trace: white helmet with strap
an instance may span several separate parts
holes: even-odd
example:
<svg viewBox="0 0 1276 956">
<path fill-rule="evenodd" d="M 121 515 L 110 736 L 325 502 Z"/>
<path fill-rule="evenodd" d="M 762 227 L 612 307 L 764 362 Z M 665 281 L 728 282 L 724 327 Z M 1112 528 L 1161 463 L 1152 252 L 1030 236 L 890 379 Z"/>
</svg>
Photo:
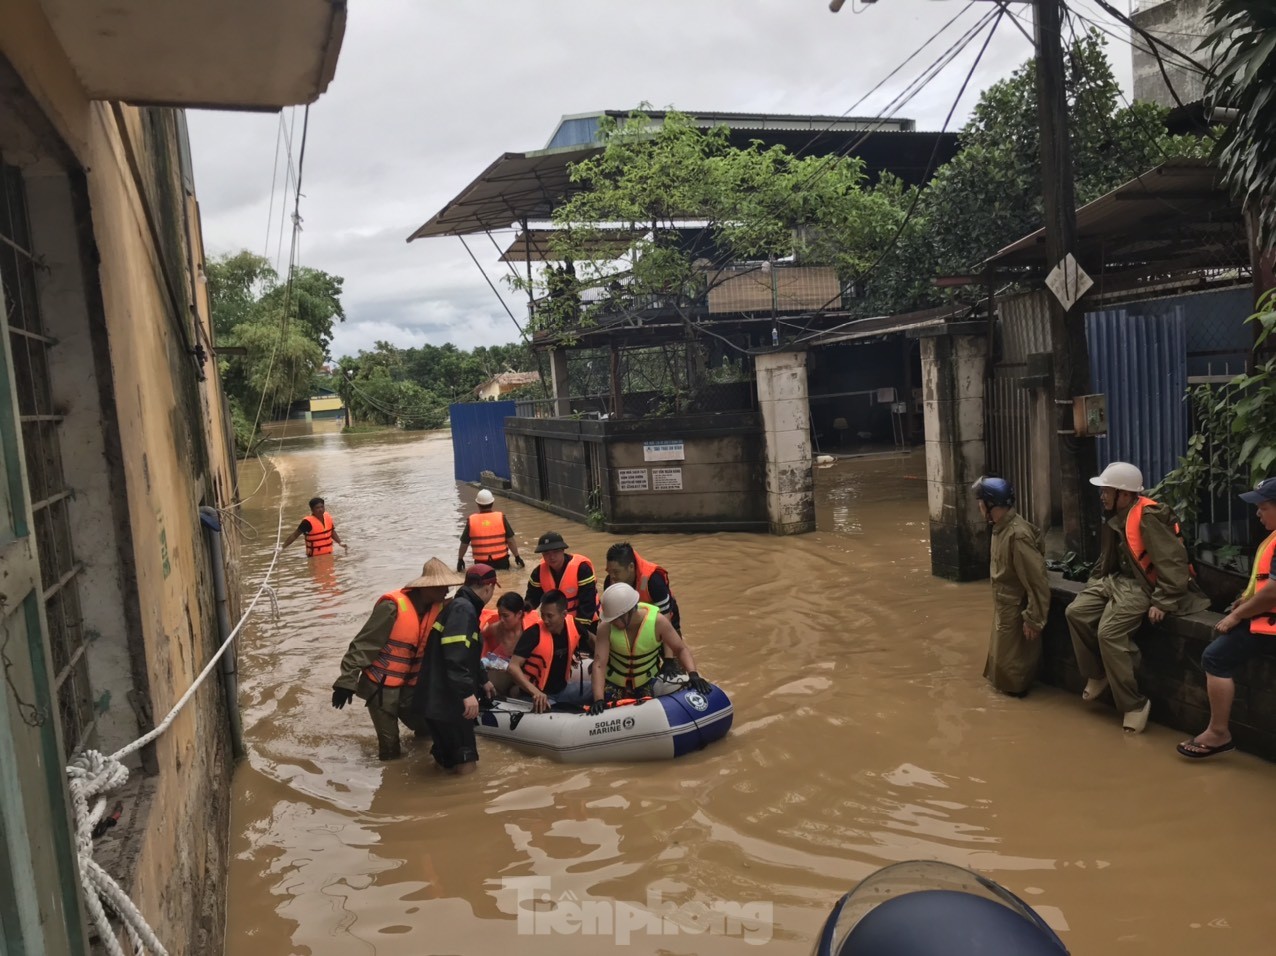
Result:
<svg viewBox="0 0 1276 956">
<path fill-rule="evenodd" d="M 1141 493 L 1144 489 L 1143 476 L 1140 469 L 1136 466 L 1127 462 L 1114 461 L 1107 466 L 1099 476 L 1090 478 L 1091 484 L 1101 488 L 1108 488 L 1135 493 Z"/>
</svg>

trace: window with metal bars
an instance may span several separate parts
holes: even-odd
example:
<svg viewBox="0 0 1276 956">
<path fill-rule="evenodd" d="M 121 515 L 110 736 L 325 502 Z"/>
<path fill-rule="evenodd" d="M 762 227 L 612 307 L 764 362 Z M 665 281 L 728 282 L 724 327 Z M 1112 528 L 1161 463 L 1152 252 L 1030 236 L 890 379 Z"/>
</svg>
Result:
<svg viewBox="0 0 1276 956">
<path fill-rule="evenodd" d="M 76 560 L 68 510 L 71 493 L 64 476 L 61 442 L 62 414 L 53 406 L 49 356 L 58 343 L 43 333 L 37 294 L 38 257 L 33 250 L 22 172 L 0 159 L 0 285 L 13 361 L 13 371 L 23 442 L 28 484 L 55 678 L 55 688 L 67 754 L 91 744 L 96 719 L 85 651 L 87 641 L 76 580 L 83 566 Z"/>
</svg>

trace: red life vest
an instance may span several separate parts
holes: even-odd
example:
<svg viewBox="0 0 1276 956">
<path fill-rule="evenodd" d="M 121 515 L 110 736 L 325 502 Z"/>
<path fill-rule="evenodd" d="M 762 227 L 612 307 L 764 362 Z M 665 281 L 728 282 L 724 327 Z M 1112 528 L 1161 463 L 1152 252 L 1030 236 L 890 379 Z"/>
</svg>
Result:
<svg viewBox="0 0 1276 956">
<path fill-rule="evenodd" d="M 669 574 L 665 569 L 643 558 L 634 551 L 636 580 L 635 588 L 638 592 L 641 603 L 654 604 L 650 591 L 650 581 L 654 575 L 660 574 L 664 577 L 672 600 L 672 590 L 669 584 Z"/>
<path fill-rule="evenodd" d="M 307 515 L 304 520 L 309 524 L 309 530 L 305 533 L 306 555 L 310 557 L 333 553 L 333 534 L 334 526 L 331 516 L 325 510 L 322 521 L 311 515 Z"/>
<path fill-rule="evenodd" d="M 414 605 L 403 589 L 383 595 L 380 601 L 394 601 L 397 612 L 389 638 L 375 661 L 362 672 L 372 682 L 387 688 L 414 686 L 418 679 L 429 635 L 446 602 L 432 604 L 424 620 L 418 614 Z"/>
<path fill-rule="evenodd" d="M 539 629 L 539 641 L 521 667 L 530 681 L 543 691 L 547 682 L 554 654 L 554 636 L 547 626 L 541 623 Z M 579 634 L 575 621 L 570 615 L 565 618 L 565 625 L 568 645 L 567 654 L 569 660 L 575 655 L 579 642 Z"/>
<path fill-rule="evenodd" d="M 567 613 L 569 617 L 574 617 L 579 605 L 579 570 L 585 559 L 580 555 L 570 555 L 559 582 L 555 583 L 552 573 L 546 562 L 542 560 L 538 568 L 538 580 L 543 592 L 557 589 L 564 594 L 568 602 Z"/>
<path fill-rule="evenodd" d="M 1268 536 L 1257 552 L 1255 564 L 1255 593 L 1269 580 L 1274 553 L 1276 553 L 1276 533 Z M 1249 620 L 1251 634 L 1276 635 L 1276 612 L 1270 612 L 1257 615 Z"/>
<path fill-rule="evenodd" d="M 1125 525 L 1125 534 L 1127 547 L 1149 584 L 1155 585 L 1159 577 L 1144 544 L 1141 526 L 1141 521 L 1144 509 L 1148 506 L 1158 504 L 1152 499 L 1140 495 L 1128 512 Z M 1172 528 L 1176 536 L 1182 537 L 1180 524 L 1176 520 Z M 1189 572 L 1194 578 L 1195 572 L 1189 563 Z"/>
<path fill-rule="evenodd" d="M 468 517 L 469 542 L 475 563 L 488 563 L 508 558 L 509 552 L 506 542 L 505 521 L 503 513 L 496 511 L 474 513 Z"/>
</svg>

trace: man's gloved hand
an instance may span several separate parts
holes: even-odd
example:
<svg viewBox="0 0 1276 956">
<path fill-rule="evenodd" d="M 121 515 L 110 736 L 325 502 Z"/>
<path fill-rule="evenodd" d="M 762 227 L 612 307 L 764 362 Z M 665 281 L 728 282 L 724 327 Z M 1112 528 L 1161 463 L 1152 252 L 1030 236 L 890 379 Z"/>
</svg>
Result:
<svg viewBox="0 0 1276 956">
<path fill-rule="evenodd" d="M 466 569 L 464 559 L 458 559 L 456 567 L 457 572 L 463 573 Z"/>
<path fill-rule="evenodd" d="M 524 560 L 521 556 L 515 556 L 515 560 L 516 566 L 520 569 L 525 568 L 526 564 Z"/>
<path fill-rule="evenodd" d="M 699 693 L 707 696 L 712 692 L 712 684 L 703 678 L 696 672 L 689 672 L 689 682 L 691 687 Z"/>
<path fill-rule="evenodd" d="M 605 700 L 595 700 L 590 705 L 588 711 L 589 714 L 595 716 L 602 714 L 606 708 L 606 704 Z"/>
<path fill-rule="evenodd" d="M 353 691 L 336 687 L 333 691 L 331 701 L 333 707 L 337 709 L 342 709 L 347 704 L 351 702 L 355 695 Z"/>
<path fill-rule="evenodd" d="M 665 658 L 660 669 L 657 676 L 663 679 L 671 681 L 678 679 L 685 673 L 682 668 L 679 661 L 675 658 Z"/>
</svg>

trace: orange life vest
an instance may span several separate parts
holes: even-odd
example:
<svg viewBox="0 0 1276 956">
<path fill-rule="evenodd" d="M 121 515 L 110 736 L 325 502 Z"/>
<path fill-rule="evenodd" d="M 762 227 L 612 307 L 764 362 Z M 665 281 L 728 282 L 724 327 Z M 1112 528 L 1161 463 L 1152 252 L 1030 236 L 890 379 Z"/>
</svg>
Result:
<svg viewBox="0 0 1276 956">
<path fill-rule="evenodd" d="M 547 626 L 541 623 L 539 629 L 539 642 L 522 665 L 525 675 L 543 692 L 547 682 L 554 654 L 554 636 Z M 567 655 L 569 660 L 575 655 L 579 642 L 579 633 L 573 618 L 567 615 L 565 622 L 568 647 Z"/>
<path fill-rule="evenodd" d="M 325 510 L 322 522 L 312 515 L 307 515 L 304 520 L 309 524 L 309 530 L 305 533 L 306 555 L 310 557 L 333 553 L 333 535 L 334 525 L 331 517 Z"/>
<path fill-rule="evenodd" d="M 568 602 L 567 613 L 569 617 L 574 617 L 579 605 L 579 570 L 581 565 L 586 560 L 580 555 L 570 555 L 559 582 L 555 583 L 550 569 L 545 560 L 541 562 L 538 569 L 538 579 L 543 592 L 547 592 L 556 589 L 564 594 Z"/>
<path fill-rule="evenodd" d="M 1269 580 L 1273 558 L 1276 553 L 1276 533 L 1270 535 L 1260 547 L 1256 556 L 1255 567 L 1255 592 Z M 1276 613 L 1269 612 L 1257 615 L 1249 620 L 1251 634 L 1276 635 Z"/>
<path fill-rule="evenodd" d="M 469 542 L 475 563 L 486 563 L 503 560 L 509 555 L 506 539 L 504 514 L 498 511 L 476 512 L 468 517 Z"/>
<path fill-rule="evenodd" d="M 1155 585 L 1159 578 L 1144 544 L 1141 526 L 1141 520 L 1144 509 L 1148 506 L 1158 504 L 1152 499 L 1140 495 L 1128 512 L 1125 525 L 1125 534 L 1127 546 L 1131 554 L 1146 578 L 1149 584 Z M 1176 520 L 1173 526 L 1174 533 L 1181 538 L 1181 527 Z M 1189 563 L 1189 573 L 1195 578 L 1195 571 Z"/>
<path fill-rule="evenodd" d="M 423 621 L 403 589 L 383 595 L 380 601 L 394 601 L 397 612 L 389 638 L 375 661 L 362 672 L 372 682 L 387 688 L 414 686 L 418 679 L 428 637 L 446 602 L 434 603 Z"/>
<path fill-rule="evenodd" d="M 654 604 L 650 591 L 650 582 L 652 577 L 658 573 L 663 575 L 668 585 L 669 579 L 668 572 L 661 567 L 643 558 L 634 551 L 636 579 L 635 588 L 638 592 L 641 603 Z M 670 599 L 672 600 L 672 590 L 669 586 Z"/>
</svg>

